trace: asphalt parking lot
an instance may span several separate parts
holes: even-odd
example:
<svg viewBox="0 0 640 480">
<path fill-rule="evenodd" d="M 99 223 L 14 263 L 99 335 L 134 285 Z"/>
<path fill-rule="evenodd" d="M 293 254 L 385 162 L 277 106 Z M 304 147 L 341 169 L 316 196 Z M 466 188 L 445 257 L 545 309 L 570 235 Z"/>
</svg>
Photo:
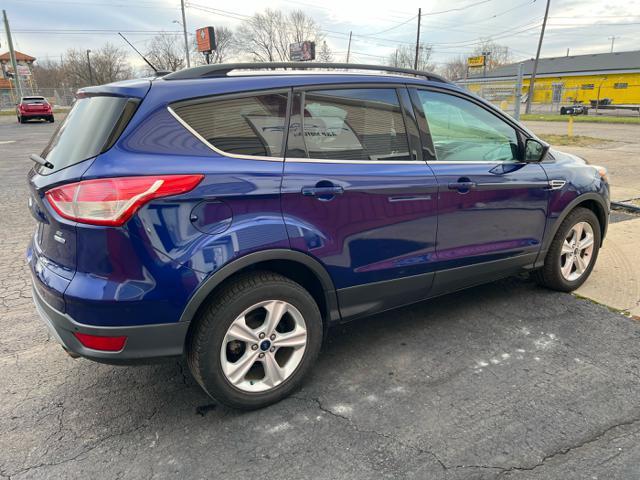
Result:
<svg viewBox="0 0 640 480">
<path fill-rule="evenodd" d="M 640 322 L 583 299 L 538 288 L 524 277 L 508 279 L 333 329 L 316 368 L 302 390 L 283 402 L 257 412 L 241 413 L 218 406 L 202 393 L 181 361 L 152 366 L 114 367 L 69 358 L 49 336 L 31 304 L 29 280 L 23 254 L 34 226 L 26 208 L 28 153 L 40 151 L 55 127 L 46 123 L 17 125 L 12 117 L 0 117 L 0 239 L 4 248 L 0 268 L 0 478 L 194 478 L 365 479 L 388 478 L 447 479 L 640 479 Z"/>
</svg>

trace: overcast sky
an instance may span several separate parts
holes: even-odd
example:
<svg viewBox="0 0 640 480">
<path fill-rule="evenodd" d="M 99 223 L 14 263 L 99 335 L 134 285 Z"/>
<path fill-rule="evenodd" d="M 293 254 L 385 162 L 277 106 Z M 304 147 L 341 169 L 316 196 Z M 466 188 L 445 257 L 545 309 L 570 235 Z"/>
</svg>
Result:
<svg viewBox="0 0 640 480">
<path fill-rule="evenodd" d="M 269 2 L 254 0 L 192 0 L 187 2 L 187 25 L 190 32 L 201 26 L 236 26 L 246 17 L 268 6 L 284 10 L 302 9 L 319 23 L 337 61 L 343 61 L 346 53 L 349 32 L 353 30 L 352 59 L 361 63 L 380 63 L 401 44 L 415 44 L 418 7 L 422 7 L 422 42 L 433 45 L 436 63 L 443 63 L 453 56 L 470 54 L 481 38 L 490 38 L 511 48 L 516 60 L 534 57 L 546 0 L 431 0 L 424 2 L 409 0 L 391 2 L 378 0 L 277 0 Z M 3 0 L 2 4 L 9 16 L 16 49 L 39 58 L 57 58 L 69 48 L 97 48 L 107 42 L 126 47 L 116 33 L 122 30 L 139 49 L 144 50 L 146 42 L 158 31 L 178 31 L 182 26 L 173 22 L 181 19 L 179 0 Z M 640 0 L 551 0 L 550 16 L 541 56 L 561 56 L 569 48 L 572 54 L 600 53 L 609 51 L 611 43 L 610 37 L 615 35 L 615 51 L 640 49 Z M 7 51 L 6 35 L 2 28 L 0 51 Z M 140 63 L 132 54 L 131 60 Z"/>
</svg>

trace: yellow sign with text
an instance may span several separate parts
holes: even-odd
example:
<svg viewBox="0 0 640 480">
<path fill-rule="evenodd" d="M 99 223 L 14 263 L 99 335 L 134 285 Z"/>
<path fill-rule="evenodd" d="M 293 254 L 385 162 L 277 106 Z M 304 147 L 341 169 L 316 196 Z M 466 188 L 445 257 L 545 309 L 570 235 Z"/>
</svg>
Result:
<svg viewBox="0 0 640 480">
<path fill-rule="evenodd" d="M 484 66 L 485 62 L 485 56 L 481 55 L 480 56 L 470 57 L 468 59 L 468 66 L 471 67 L 480 67 Z"/>
</svg>

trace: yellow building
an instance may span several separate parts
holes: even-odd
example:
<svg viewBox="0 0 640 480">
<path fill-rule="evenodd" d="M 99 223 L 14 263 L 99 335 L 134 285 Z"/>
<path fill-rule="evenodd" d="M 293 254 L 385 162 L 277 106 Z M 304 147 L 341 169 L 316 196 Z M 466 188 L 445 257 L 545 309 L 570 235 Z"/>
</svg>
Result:
<svg viewBox="0 0 640 480">
<path fill-rule="evenodd" d="M 550 104 L 570 104 L 576 102 L 583 103 L 588 105 L 599 100 L 609 99 L 611 104 L 618 105 L 640 104 L 640 51 L 632 51 L 548 58 L 540 58 L 538 66 L 534 91 L 533 103 Z M 471 73 L 467 79 L 457 82 L 493 102 L 513 96 L 513 90 L 516 80 L 519 63 L 495 68 L 483 76 L 482 72 Z M 533 65 L 533 59 L 520 62 L 523 66 L 523 99 L 528 94 L 530 77 Z"/>
</svg>

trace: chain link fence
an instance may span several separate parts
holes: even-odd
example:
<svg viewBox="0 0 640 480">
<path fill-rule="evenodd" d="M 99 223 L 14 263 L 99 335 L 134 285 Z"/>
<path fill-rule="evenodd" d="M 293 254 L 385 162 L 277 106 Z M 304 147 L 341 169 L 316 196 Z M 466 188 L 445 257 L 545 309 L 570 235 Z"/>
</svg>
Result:
<svg viewBox="0 0 640 480">
<path fill-rule="evenodd" d="M 599 83 L 588 80 L 580 80 L 569 83 L 557 81 L 536 81 L 534 98 L 531 107 L 530 114 L 570 114 L 573 108 L 574 114 L 609 116 L 640 116 L 640 84 L 633 84 L 629 82 L 603 81 Z M 505 81 L 477 80 L 469 79 L 457 81 L 458 85 L 490 102 L 512 116 L 516 113 L 517 93 L 516 81 Z M 520 97 L 520 113 L 525 113 L 528 90 L 526 84 Z M 586 108 L 574 109 L 576 105 Z"/>
<path fill-rule="evenodd" d="M 46 88 L 28 89 L 22 94 L 26 95 L 43 96 L 56 108 L 70 108 L 75 98 L 76 89 L 68 87 L 60 87 L 58 88 Z M 15 109 L 15 105 L 20 101 L 17 92 L 13 89 L 0 89 L 0 110 L 11 110 Z"/>
</svg>

